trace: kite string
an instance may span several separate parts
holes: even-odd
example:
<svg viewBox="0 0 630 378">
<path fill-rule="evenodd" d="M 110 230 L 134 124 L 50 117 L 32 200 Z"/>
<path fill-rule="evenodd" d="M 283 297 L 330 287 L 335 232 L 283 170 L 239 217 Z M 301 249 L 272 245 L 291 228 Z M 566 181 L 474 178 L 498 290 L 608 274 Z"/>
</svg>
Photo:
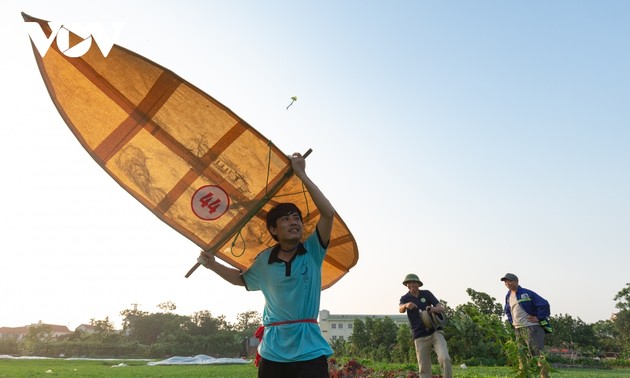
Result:
<svg viewBox="0 0 630 378">
<path fill-rule="evenodd" d="M 306 194 L 307 192 L 303 182 L 302 183 L 302 192 L 304 196 L 304 200 L 306 207 L 306 216 L 308 217 L 310 215 L 309 202 Z"/>
<path fill-rule="evenodd" d="M 268 192 L 269 183 L 270 169 L 271 153 L 272 151 L 271 146 L 271 142 L 269 139 L 268 144 L 269 147 L 268 152 L 268 159 L 267 174 L 265 190 L 265 198 L 267 198 Z"/>
<path fill-rule="evenodd" d="M 236 233 L 231 245 L 230 249 L 230 253 L 235 257 L 241 257 L 245 253 L 246 247 L 246 243 L 244 238 L 241 232 L 242 230 L 242 226 Z M 269 139 L 268 143 L 269 149 L 268 155 L 267 174 L 265 189 L 265 199 L 269 198 L 268 197 L 269 183 L 271 155 L 272 151 L 271 145 L 271 141 Z M 243 245 L 242 250 L 240 254 L 234 254 L 234 247 L 239 236 Z"/>
<path fill-rule="evenodd" d="M 233 240 L 230 248 L 230 252 L 233 256 L 237 258 L 242 256 L 245 252 L 245 240 L 242 235 L 241 232 L 242 228 L 240 229 L 239 229 L 235 236 Z M 239 236 L 240 236 L 243 245 L 242 250 L 240 254 L 235 254 L 234 251 L 234 247 Z"/>
</svg>

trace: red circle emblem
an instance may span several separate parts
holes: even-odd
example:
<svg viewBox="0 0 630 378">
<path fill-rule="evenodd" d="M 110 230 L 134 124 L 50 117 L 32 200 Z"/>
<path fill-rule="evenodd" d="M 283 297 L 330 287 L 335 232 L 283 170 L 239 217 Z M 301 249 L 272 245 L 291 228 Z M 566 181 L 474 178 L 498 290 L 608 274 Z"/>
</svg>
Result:
<svg viewBox="0 0 630 378">
<path fill-rule="evenodd" d="M 204 220 L 215 220 L 219 218 L 228 210 L 230 202 L 228 195 L 222 188 L 214 185 L 208 185 L 200 188 L 196 191 L 191 200 L 191 207 L 196 216 Z"/>
</svg>

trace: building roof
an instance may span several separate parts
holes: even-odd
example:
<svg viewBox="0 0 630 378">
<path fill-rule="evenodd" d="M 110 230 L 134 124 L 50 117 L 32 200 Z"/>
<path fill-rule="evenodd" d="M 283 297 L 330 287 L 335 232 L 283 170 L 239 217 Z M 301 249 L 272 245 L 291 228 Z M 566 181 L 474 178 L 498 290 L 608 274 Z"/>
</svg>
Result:
<svg viewBox="0 0 630 378">
<path fill-rule="evenodd" d="M 24 334 L 28 333 L 28 329 L 25 325 L 21 327 L 0 327 L 0 334 L 11 335 L 9 334 L 17 335 Z"/>
<path fill-rule="evenodd" d="M 64 325 L 60 325 L 48 324 L 42 323 L 44 324 L 33 324 L 25 326 L 17 327 L 0 327 L 0 334 L 9 335 L 23 335 L 27 334 L 30 327 L 42 325 L 43 326 L 47 326 L 51 332 L 56 333 L 73 333 L 68 328 L 68 327 Z"/>
</svg>

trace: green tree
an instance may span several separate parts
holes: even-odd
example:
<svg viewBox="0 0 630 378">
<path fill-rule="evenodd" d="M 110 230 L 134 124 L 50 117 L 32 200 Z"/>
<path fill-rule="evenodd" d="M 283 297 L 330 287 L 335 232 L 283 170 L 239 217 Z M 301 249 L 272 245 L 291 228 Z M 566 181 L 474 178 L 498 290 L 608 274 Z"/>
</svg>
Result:
<svg viewBox="0 0 630 378">
<path fill-rule="evenodd" d="M 579 318 L 576 319 L 567 314 L 559 314 L 549 318 L 554 328 L 554 333 L 546 335 L 546 344 L 553 347 L 570 349 L 569 350 L 574 353 L 573 358 L 577 357 L 578 353 L 588 355 L 594 353 L 597 348 L 597 340 L 592 326 L 585 323 Z"/>
<path fill-rule="evenodd" d="M 364 322 L 360 319 L 355 319 L 353 326 L 353 332 L 349 339 L 349 343 L 347 346 L 347 350 L 350 355 L 356 358 L 370 358 L 376 361 L 389 362 L 392 360 L 392 355 L 397 343 L 397 339 L 398 327 L 392 319 L 388 317 L 377 319 L 371 317 L 367 317 Z"/>
<path fill-rule="evenodd" d="M 133 319 L 130 325 L 130 339 L 145 345 L 150 345 L 155 343 L 159 340 L 172 340 L 180 329 L 183 323 L 187 322 L 189 318 L 180 315 L 160 313 L 153 313 L 143 316 Z"/>
<path fill-rule="evenodd" d="M 262 318 L 259 312 L 250 310 L 242 313 L 237 314 L 237 321 L 233 328 L 244 337 L 253 336 L 258 328 L 262 323 Z"/>
<path fill-rule="evenodd" d="M 352 356 L 361 357 L 366 357 L 368 348 L 370 344 L 369 335 L 365 324 L 362 320 L 358 318 L 354 320 L 353 326 L 353 330 L 352 334 L 349 338 L 350 345 L 349 346 L 349 351 Z"/>
<path fill-rule="evenodd" d="M 619 341 L 622 347 L 622 356 L 626 358 L 630 357 L 630 283 L 626 283 L 626 287 L 620 290 L 613 299 L 617 302 L 615 305 L 620 311 L 614 315 L 613 322 L 618 335 L 619 335 Z"/>
<path fill-rule="evenodd" d="M 455 310 L 447 310 L 448 321 L 444 329 L 451 356 L 454 361 L 471 365 L 499 365 L 505 363 L 504 345 L 510 338 L 510 334 L 501 318 L 501 304 L 491 302 L 496 300 L 487 294 L 470 289 L 466 289 L 471 301 L 456 307 Z"/>
<path fill-rule="evenodd" d="M 399 363 L 411 363 L 416 362 L 415 346 L 413 340 L 413 336 L 409 324 L 404 324 L 399 326 L 397 331 L 396 338 L 396 344 L 392 352 L 392 361 Z"/>
<path fill-rule="evenodd" d="M 117 342 L 121 340 L 123 336 L 116 331 L 113 323 L 109 319 L 109 317 L 102 320 L 90 319 L 90 325 L 94 327 L 94 333 L 81 335 L 81 338 L 97 341 L 105 343 L 113 343 Z"/>
<path fill-rule="evenodd" d="M 255 321 L 255 317 L 252 312 L 239 317 L 240 325 L 236 326 L 231 324 L 226 321 L 225 316 L 213 317 L 209 311 L 204 310 L 195 313 L 191 318 L 191 328 L 189 332 L 193 337 L 193 342 L 196 346 L 198 353 L 201 353 L 213 356 L 234 356 L 239 355 L 242 351 L 243 334 L 239 333 L 245 331 L 238 331 L 236 327 L 250 327 L 251 323 Z"/>
<path fill-rule="evenodd" d="M 626 283 L 626 287 L 622 289 L 617 293 L 613 299 L 617 302 L 615 305 L 616 309 L 617 308 L 621 311 L 630 311 L 630 283 Z"/>
<path fill-rule="evenodd" d="M 37 324 L 29 326 L 27 335 L 25 336 L 26 340 L 34 343 L 41 342 L 39 343 L 45 342 L 49 342 L 53 339 L 53 334 L 52 329 L 50 325 L 45 324 L 40 320 Z"/>
<path fill-rule="evenodd" d="M 136 319 L 148 315 L 148 312 L 138 310 L 135 304 L 133 309 L 126 309 L 121 311 L 120 314 L 123 318 L 123 330 L 128 337 L 130 333 L 131 323 Z"/>
<path fill-rule="evenodd" d="M 490 315 L 495 315 L 501 317 L 503 314 L 503 306 L 499 303 L 497 303 L 496 298 L 492 297 L 487 294 L 482 292 L 478 292 L 470 288 L 466 289 L 467 294 L 471 297 L 472 303 L 479 311 L 481 314 Z"/>
<path fill-rule="evenodd" d="M 94 327 L 96 333 L 106 334 L 113 333 L 115 330 L 114 324 L 109 320 L 109 317 L 107 317 L 103 320 L 97 320 L 93 318 L 90 319 L 90 325 Z"/>
<path fill-rule="evenodd" d="M 331 347 L 333 350 L 335 358 L 345 357 L 349 354 L 347 348 L 349 344 L 346 340 L 339 338 L 336 339 L 331 341 L 330 343 Z"/>
<path fill-rule="evenodd" d="M 602 356 L 618 356 L 622 351 L 622 345 L 618 341 L 619 335 L 614 323 L 612 320 L 600 320 L 592 325 L 596 341 Z"/>
<path fill-rule="evenodd" d="M 233 328 L 236 334 L 236 341 L 242 345 L 242 350 L 241 355 L 246 356 L 249 354 L 253 354 L 253 350 L 250 346 L 256 345 L 250 343 L 257 330 L 262 324 L 262 318 L 259 312 L 250 310 L 242 313 L 237 314 L 237 321 Z"/>
<path fill-rule="evenodd" d="M 0 354 L 11 355 L 15 355 L 20 354 L 20 345 L 17 340 L 17 338 L 11 337 L 6 338 L 2 337 L 4 338 L 0 338 Z"/>
<path fill-rule="evenodd" d="M 371 350 L 371 356 L 375 361 L 391 362 L 392 358 L 392 351 L 396 344 L 398 327 L 392 319 L 388 317 L 377 319 L 375 319 L 372 323 L 371 331 L 369 335 Z"/>
<path fill-rule="evenodd" d="M 224 316 L 221 316 L 217 318 L 213 317 L 210 311 L 203 310 L 194 313 L 191 318 L 191 323 L 195 326 L 194 329 L 191 329 L 191 333 L 197 335 L 201 334 L 204 335 L 210 335 L 219 331 L 222 330 L 230 329 L 231 327 L 226 320 Z"/>
<path fill-rule="evenodd" d="M 176 304 L 170 301 L 166 301 L 157 305 L 157 307 L 163 311 L 164 312 L 172 312 L 177 309 Z"/>
<path fill-rule="evenodd" d="M 37 324 L 28 326 L 28 332 L 22 344 L 23 352 L 28 355 L 46 355 L 46 345 L 52 341 L 53 337 L 52 328 L 40 321 Z"/>
</svg>

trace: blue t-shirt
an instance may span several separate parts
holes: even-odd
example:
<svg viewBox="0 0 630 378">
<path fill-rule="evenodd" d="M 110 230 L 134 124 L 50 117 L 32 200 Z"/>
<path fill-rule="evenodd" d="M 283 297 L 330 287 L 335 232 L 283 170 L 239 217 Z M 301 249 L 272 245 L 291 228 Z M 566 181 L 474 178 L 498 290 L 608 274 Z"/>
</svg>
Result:
<svg viewBox="0 0 630 378">
<path fill-rule="evenodd" d="M 262 343 L 259 348 L 259 353 L 263 358 L 278 362 L 289 362 L 310 360 L 324 355 L 329 356 L 333 354 L 331 347 L 323 337 L 318 323 L 295 323 L 269 326 L 270 323 L 307 319 L 317 319 L 319 310 L 321 289 L 321 269 L 327 248 L 321 244 L 317 230 L 302 243 L 289 263 L 277 259 L 277 247 L 267 249 L 259 254 L 251 266 L 243 275 L 247 290 L 252 291 L 261 290 L 265 298 L 265 305 L 263 313 L 263 323 L 265 327 Z"/>
</svg>

